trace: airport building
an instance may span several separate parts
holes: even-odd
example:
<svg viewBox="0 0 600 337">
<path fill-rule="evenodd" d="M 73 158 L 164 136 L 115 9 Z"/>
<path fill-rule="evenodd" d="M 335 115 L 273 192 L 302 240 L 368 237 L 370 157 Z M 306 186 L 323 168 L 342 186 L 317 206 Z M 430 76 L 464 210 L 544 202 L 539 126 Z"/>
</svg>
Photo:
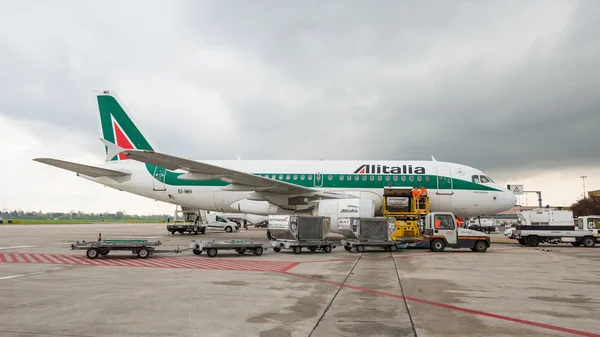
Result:
<svg viewBox="0 0 600 337">
<path fill-rule="evenodd" d="M 590 191 L 588 192 L 588 196 L 589 198 L 596 197 L 600 197 L 600 190 L 593 190 L 595 191 Z"/>
</svg>

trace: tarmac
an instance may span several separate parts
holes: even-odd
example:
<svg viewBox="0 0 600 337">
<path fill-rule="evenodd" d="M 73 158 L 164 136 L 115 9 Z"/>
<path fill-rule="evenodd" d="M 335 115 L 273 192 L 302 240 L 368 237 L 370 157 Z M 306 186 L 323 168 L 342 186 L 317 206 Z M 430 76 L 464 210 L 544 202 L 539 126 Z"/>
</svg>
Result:
<svg viewBox="0 0 600 337">
<path fill-rule="evenodd" d="M 303 251 L 300 255 L 287 250 L 277 253 L 268 248 L 262 256 L 225 251 L 212 258 L 190 252 L 155 254 L 144 260 L 128 252 L 113 252 L 93 260 L 86 258 L 84 250 L 70 250 L 70 245 L 78 240 L 95 241 L 101 232 L 104 239 L 126 239 L 139 238 L 162 242 L 161 250 L 187 249 L 190 239 L 213 240 L 246 239 L 269 246 L 264 229 L 253 228 L 233 233 L 210 231 L 204 235 L 169 235 L 164 224 L 90 224 L 86 225 L 0 225 L 0 335 L 5 337 L 28 336 L 265 336 L 420 336 L 600 336 L 600 247 L 588 248 L 565 245 L 542 245 L 538 247 L 524 247 L 493 233 L 492 246 L 486 253 L 478 253 L 465 249 L 434 253 L 424 249 L 404 249 L 394 253 L 372 250 L 362 253 L 348 252 L 338 245 L 331 253 Z M 342 238 L 334 234 L 329 237 L 334 241 Z"/>
</svg>

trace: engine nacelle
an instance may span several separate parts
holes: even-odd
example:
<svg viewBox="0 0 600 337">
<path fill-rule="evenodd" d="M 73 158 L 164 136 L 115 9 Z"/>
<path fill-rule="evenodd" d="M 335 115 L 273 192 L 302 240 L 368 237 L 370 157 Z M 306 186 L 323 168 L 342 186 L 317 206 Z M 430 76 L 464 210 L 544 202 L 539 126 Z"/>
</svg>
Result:
<svg viewBox="0 0 600 337">
<path fill-rule="evenodd" d="M 263 201 L 257 201 L 245 199 L 234 202 L 229 206 L 235 211 L 241 213 L 257 214 L 261 215 L 280 214 L 291 214 L 292 211 L 284 209 L 278 206 L 270 204 L 269 202 Z"/>
<path fill-rule="evenodd" d="M 374 217 L 376 210 L 376 204 L 375 200 L 369 199 L 355 198 L 357 199 L 343 199 L 323 200 L 319 201 L 318 206 L 313 211 L 311 215 L 331 217 L 331 232 L 339 234 L 338 227 L 338 222 L 340 218 L 353 217 Z"/>
</svg>

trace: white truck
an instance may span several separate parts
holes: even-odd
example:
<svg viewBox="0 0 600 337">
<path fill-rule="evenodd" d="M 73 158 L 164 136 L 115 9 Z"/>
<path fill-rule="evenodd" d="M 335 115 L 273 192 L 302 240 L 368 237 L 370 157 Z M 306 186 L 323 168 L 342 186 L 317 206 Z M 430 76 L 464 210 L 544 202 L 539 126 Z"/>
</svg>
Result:
<svg viewBox="0 0 600 337">
<path fill-rule="evenodd" d="M 535 247 L 542 243 L 549 243 L 553 244 L 564 243 L 569 243 L 575 246 L 593 247 L 600 238 L 600 215 L 578 217 L 577 226 L 572 222 L 568 225 L 518 225 L 513 235 L 521 245 Z"/>
<path fill-rule="evenodd" d="M 522 211 L 517 211 L 518 225 L 531 226 L 567 226 L 574 227 L 573 211 L 563 210 L 557 210 L 550 208 L 539 208 L 534 210 Z M 515 239 L 514 234 L 516 229 L 516 225 L 505 230 L 504 235 L 511 239 Z"/>
<path fill-rule="evenodd" d="M 169 223 L 166 229 L 174 235 L 177 231 L 181 234 L 188 232 L 195 234 L 200 233 L 204 234 L 207 228 L 212 229 L 223 230 L 228 233 L 239 230 L 239 227 L 237 223 L 218 213 L 211 213 L 201 210 L 196 210 L 184 207 L 179 208 L 178 206 L 175 212 L 175 219 L 173 224 Z"/>
</svg>

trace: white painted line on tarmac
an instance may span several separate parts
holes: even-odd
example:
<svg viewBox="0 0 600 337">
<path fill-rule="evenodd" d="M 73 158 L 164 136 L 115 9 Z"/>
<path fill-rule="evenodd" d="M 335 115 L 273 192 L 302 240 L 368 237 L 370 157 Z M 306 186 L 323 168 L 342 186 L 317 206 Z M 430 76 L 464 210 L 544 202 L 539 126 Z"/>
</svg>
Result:
<svg viewBox="0 0 600 337">
<path fill-rule="evenodd" d="M 14 249 L 21 248 L 25 248 L 36 247 L 38 246 L 30 245 L 28 246 L 18 246 L 4 247 L 0 247 L 0 250 Z"/>
<path fill-rule="evenodd" d="M 37 272 L 33 273 L 21 274 L 16 275 L 12 275 L 8 276 L 0 277 L 0 280 L 5 280 L 10 279 L 27 276 L 42 274 L 44 272 Z"/>
</svg>

